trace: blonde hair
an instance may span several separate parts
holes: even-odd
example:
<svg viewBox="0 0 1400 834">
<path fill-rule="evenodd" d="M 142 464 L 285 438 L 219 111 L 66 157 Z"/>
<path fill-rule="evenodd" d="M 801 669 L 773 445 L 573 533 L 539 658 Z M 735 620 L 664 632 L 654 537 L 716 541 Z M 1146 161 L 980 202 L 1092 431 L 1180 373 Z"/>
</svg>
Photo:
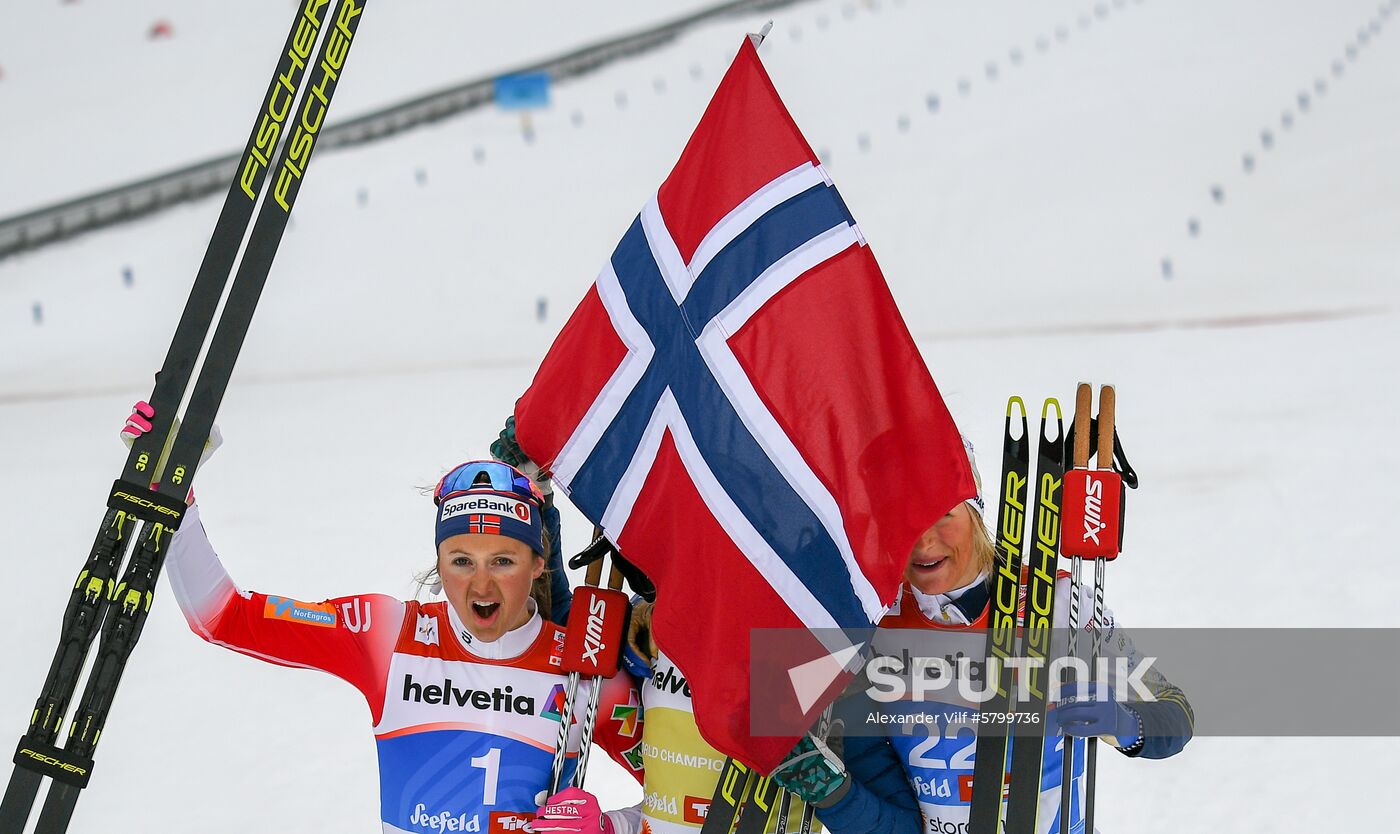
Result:
<svg viewBox="0 0 1400 834">
<path fill-rule="evenodd" d="M 996 548 L 981 516 L 969 503 L 961 503 L 972 517 L 974 530 L 972 537 L 972 543 L 973 551 L 979 571 L 982 575 L 990 577 L 995 571 L 998 557 Z"/>
</svg>

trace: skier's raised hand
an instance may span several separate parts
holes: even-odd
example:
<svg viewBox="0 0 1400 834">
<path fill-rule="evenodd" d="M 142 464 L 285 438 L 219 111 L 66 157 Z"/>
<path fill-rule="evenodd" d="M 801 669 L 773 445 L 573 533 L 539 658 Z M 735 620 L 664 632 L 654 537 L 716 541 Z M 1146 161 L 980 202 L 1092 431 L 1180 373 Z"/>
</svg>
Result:
<svg viewBox="0 0 1400 834">
<path fill-rule="evenodd" d="M 535 481 L 544 495 L 548 496 L 552 495 L 552 486 L 549 473 L 544 471 L 524 453 L 517 440 L 515 419 L 513 415 L 507 418 L 504 426 L 497 439 L 490 444 L 490 453 L 494 459 L 515 467 Z"/>
</svg>

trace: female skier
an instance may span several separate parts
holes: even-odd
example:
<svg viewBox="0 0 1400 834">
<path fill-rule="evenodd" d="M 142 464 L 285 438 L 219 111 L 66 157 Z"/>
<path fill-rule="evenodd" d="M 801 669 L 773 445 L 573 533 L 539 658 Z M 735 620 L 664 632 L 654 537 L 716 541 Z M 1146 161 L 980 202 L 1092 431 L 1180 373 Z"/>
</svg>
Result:
<svg viewBox="0 0 1400 834">
<path fill-rule="evenodd" d="M 959 504 L 925 531 L 912 548 L 898 600 L 882 620 L 875 641 L 878 655 L 944 658 L 960 651 L 978 657 L 985 648 L 984 632 L 959 634 L 988 627 L 991 584 L 998 556 L 982 520 L 981 482 L 971 444 L 964 440 L 979 495 Z M 1089 697 L 1063 697 L 1051 708 L 1045 740 L 1037 833 L 1082 831 L 1083 738 L 1097 735 L 1128 757 L 1164 758 L 1178 753 L 1191 738 L 1193 717 L 1184 693 L 1153 670 L 1142 679 L 1155 699 L 1116 701 L 1108 690 Z M 882 725 L 900 727 L 889 735 L 909 783 L 915 786 L 926 831 L 967 831 L 970 810 L 969 791 L 973 770 L 977 723 L 939 721 Z M 1081 786 L 1072 800 L 1070 826 L 1060 826 L 1061 751 L 1058 730 L 1075 741 L 1075 782 Z M 1135 658 L 1137 650 L 1107 610 L 1100 625 L 1100 656 Z M 847 726 L 861 726 L 871 710 L 890 710 L 891 705 L 855 698 L 841 704 Z M 1063 631 L 1068 625 L 1069 574 L 1059 573 L 1055 583 L 1055 627 Z M 911 708 L 928 713 L 963 713 L 962 704 L 944 704 L 936 697 Z M 775 777 L 800 791 L 808 790 L 803 780 L 780 772 Z M 847 738 L 848 767 L 854 772 L 866 766 L 854 757 Z M 834 777 L 821 778 L 821 769 L 809 780 L 819 791 Z M 1092 589 L 1085 589 L 1081 610 L 1092 610 Z M 906 712 L 912 707 L 906 698 L 894 710 Z"/>
<path fill-rule="evenodd" d="M 521 831 L 550 785 L 566 677 L 559 672 L 565 632 L 540 616 L 548 596 L 542 514 L 544 498 L 528 477 L 506 464 L 488 460 L 466 462 L 449 471 L 434 489 L 436 563 L 432 574 L 446 600 L 426 603 L 364 593 L 314 602 L 241 590 L 231 579 L 207 538 L 197 505 L 192 505 L 167 554 L 166 568 L 175 596 L 192 630 L 207 641 L 274 664 L 324 670 L 356 686 L 369 704 L 379 759 L 381 820 L 384 832 Z M 151 407 L 140 403 L 122 433 L 132 438 L 150 429 Z M 580 725 L 574 722 L 567 749 L 577 753 Z M 575 704 L 581 709 L 588 699 L 589 684 L 583 681 Z M 623 690 L 617 698 L 624 704 L 636 696 Z M 611 680 L 627 689 L 625 675 Z"/>
</svg>

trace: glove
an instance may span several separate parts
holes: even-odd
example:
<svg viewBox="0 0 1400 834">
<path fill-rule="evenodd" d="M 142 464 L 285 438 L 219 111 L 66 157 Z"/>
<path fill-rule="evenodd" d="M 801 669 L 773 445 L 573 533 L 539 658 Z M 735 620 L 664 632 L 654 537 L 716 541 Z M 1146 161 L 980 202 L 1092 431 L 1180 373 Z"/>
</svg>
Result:
<svg viewBox="0 0 1400 834">
<path fill-rule="evenodd" d="M 540 808 L 535 819 L 526 825 L 529 832 L 567 832 L 571 834 L 612 834 L 611 822 L 601 810 L 596 797 L 580 788 L 568 787 L 545 800 L 544 806 Z"/>
<path fill-rule="evenodd" d="M 651 638 L 651 624 L 653 603 L 634 598 L 627 633 L 627 640 L 622 652 L 622 665 L 628 673 L 639 679 L 650 679 L 653 663 L 658 653 L 655 643 Z"/>
<path fill-rule="evenodd" d="M 634 592 L 648 602 L 654 602 L 656 595 L 655 586 L 643 572 L 624 558 L 606 537 L 599 535 L 583 550 L 569 560 L 568 568 L 576 570 L 603 558 L 606 554 L 610 556 Z"/>
<path fill-rule="evenodd" d="M 490 446 L 490 453 L 494 459 L 515 467 L 532 479 L 546 496 L 553 494 L 549 474 L 545 472 L 524 453 L 517 441 L 515 419 L 513 415 L 506 419 L 505 425 L 498 437 Z"/>
<path fill-rule="evenodd" d="M 137 438 L 152 430 L 151 420 L 155 417 L 155 410 L 145 401 L 138 401 L 133 407 L 133 411 L 118 435 L 126 446 L 131 447 Z M 214 453 L 223 443 L 222 433 L 215 423 L 202 451 L 199 462 L 201 466 L 211 458 Z M 177 431 L 180 423 L 177 417 L 174 422 L 174 426 Z"/>
<path fill-rule="evenodd" d="M 154 409 L 145 401 L 138 401 L 133 407 L 133 413 L 128 417 L 127 421 L 120 434 L 124 443 L 130 446 L 134 443 L 135 439 L 152 429 L 150 419 L 154 417 Z"/>
<path fill-rule="evenodd" d="M 1049 712 L 1049 718 L 1064 736 L 1081 737 L 1101 736 L 1120 749 L 1131 749 L 1143 740 L 1143 730 L 1140 716 L 1123 702 L 1115 700 L 1112 688 L 1101 683 L 1077 683 L 1070 693 L 1057 702 L 1054 709 Z"/>
<path fill-rule="evenodd" d="M 145 401 L 138 401 L 135 405 L 119 435 L 124 444 L 130 448 L 135 441 L 153 428 L 151 421 L 155 415 L 154 408 Z M 211 432 L 201 453 L 199 464 L 202 467 L 222 444 L 223 440 L 220 428 L 216 424 L 211 427 Z M 194 493 L 192 487 L 186 499 L 187 504 L 194 504 Z M 174 429 L 178 431 L 179 421 L 177 417 L 174 422 Z M 163 452 L 163 456 L 169 452 L 168 446 Z M 163 460 L 160 465 L 164 465 Z"/>
<path fill-rule="evenodd" d="M 771 775 L 773 780 L 808 804 L 819 807 L 829 807 L 843 794 L 850 778 L 840 757 L 841 737 L 834 734 L 824 741 L 809 734 L 802 738 L 778 767 Z"/>
</svg>

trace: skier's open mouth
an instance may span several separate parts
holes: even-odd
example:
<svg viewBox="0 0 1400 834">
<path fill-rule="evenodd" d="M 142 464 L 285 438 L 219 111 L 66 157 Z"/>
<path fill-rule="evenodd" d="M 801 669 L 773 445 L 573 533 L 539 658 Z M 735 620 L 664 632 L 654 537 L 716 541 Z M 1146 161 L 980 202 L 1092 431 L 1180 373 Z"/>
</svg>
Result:
<svg viewBox="0 0 1400 834">
<path fill-rule="evenodd" d="M 947 557 L 942 557 L 929 560 L 912 563 L 912 567 L 917 571 L 927 572 L 935 570 L 947 561 Z"/>
<path fill-rule="evenodd" d="M 476 620 L 479 625 L 489 625 L 495 620 L 500 608 L 500 603 L 496 602 L 487 603 L 481 602 L 472 602 L 470 607 Z"/>
</svg>

